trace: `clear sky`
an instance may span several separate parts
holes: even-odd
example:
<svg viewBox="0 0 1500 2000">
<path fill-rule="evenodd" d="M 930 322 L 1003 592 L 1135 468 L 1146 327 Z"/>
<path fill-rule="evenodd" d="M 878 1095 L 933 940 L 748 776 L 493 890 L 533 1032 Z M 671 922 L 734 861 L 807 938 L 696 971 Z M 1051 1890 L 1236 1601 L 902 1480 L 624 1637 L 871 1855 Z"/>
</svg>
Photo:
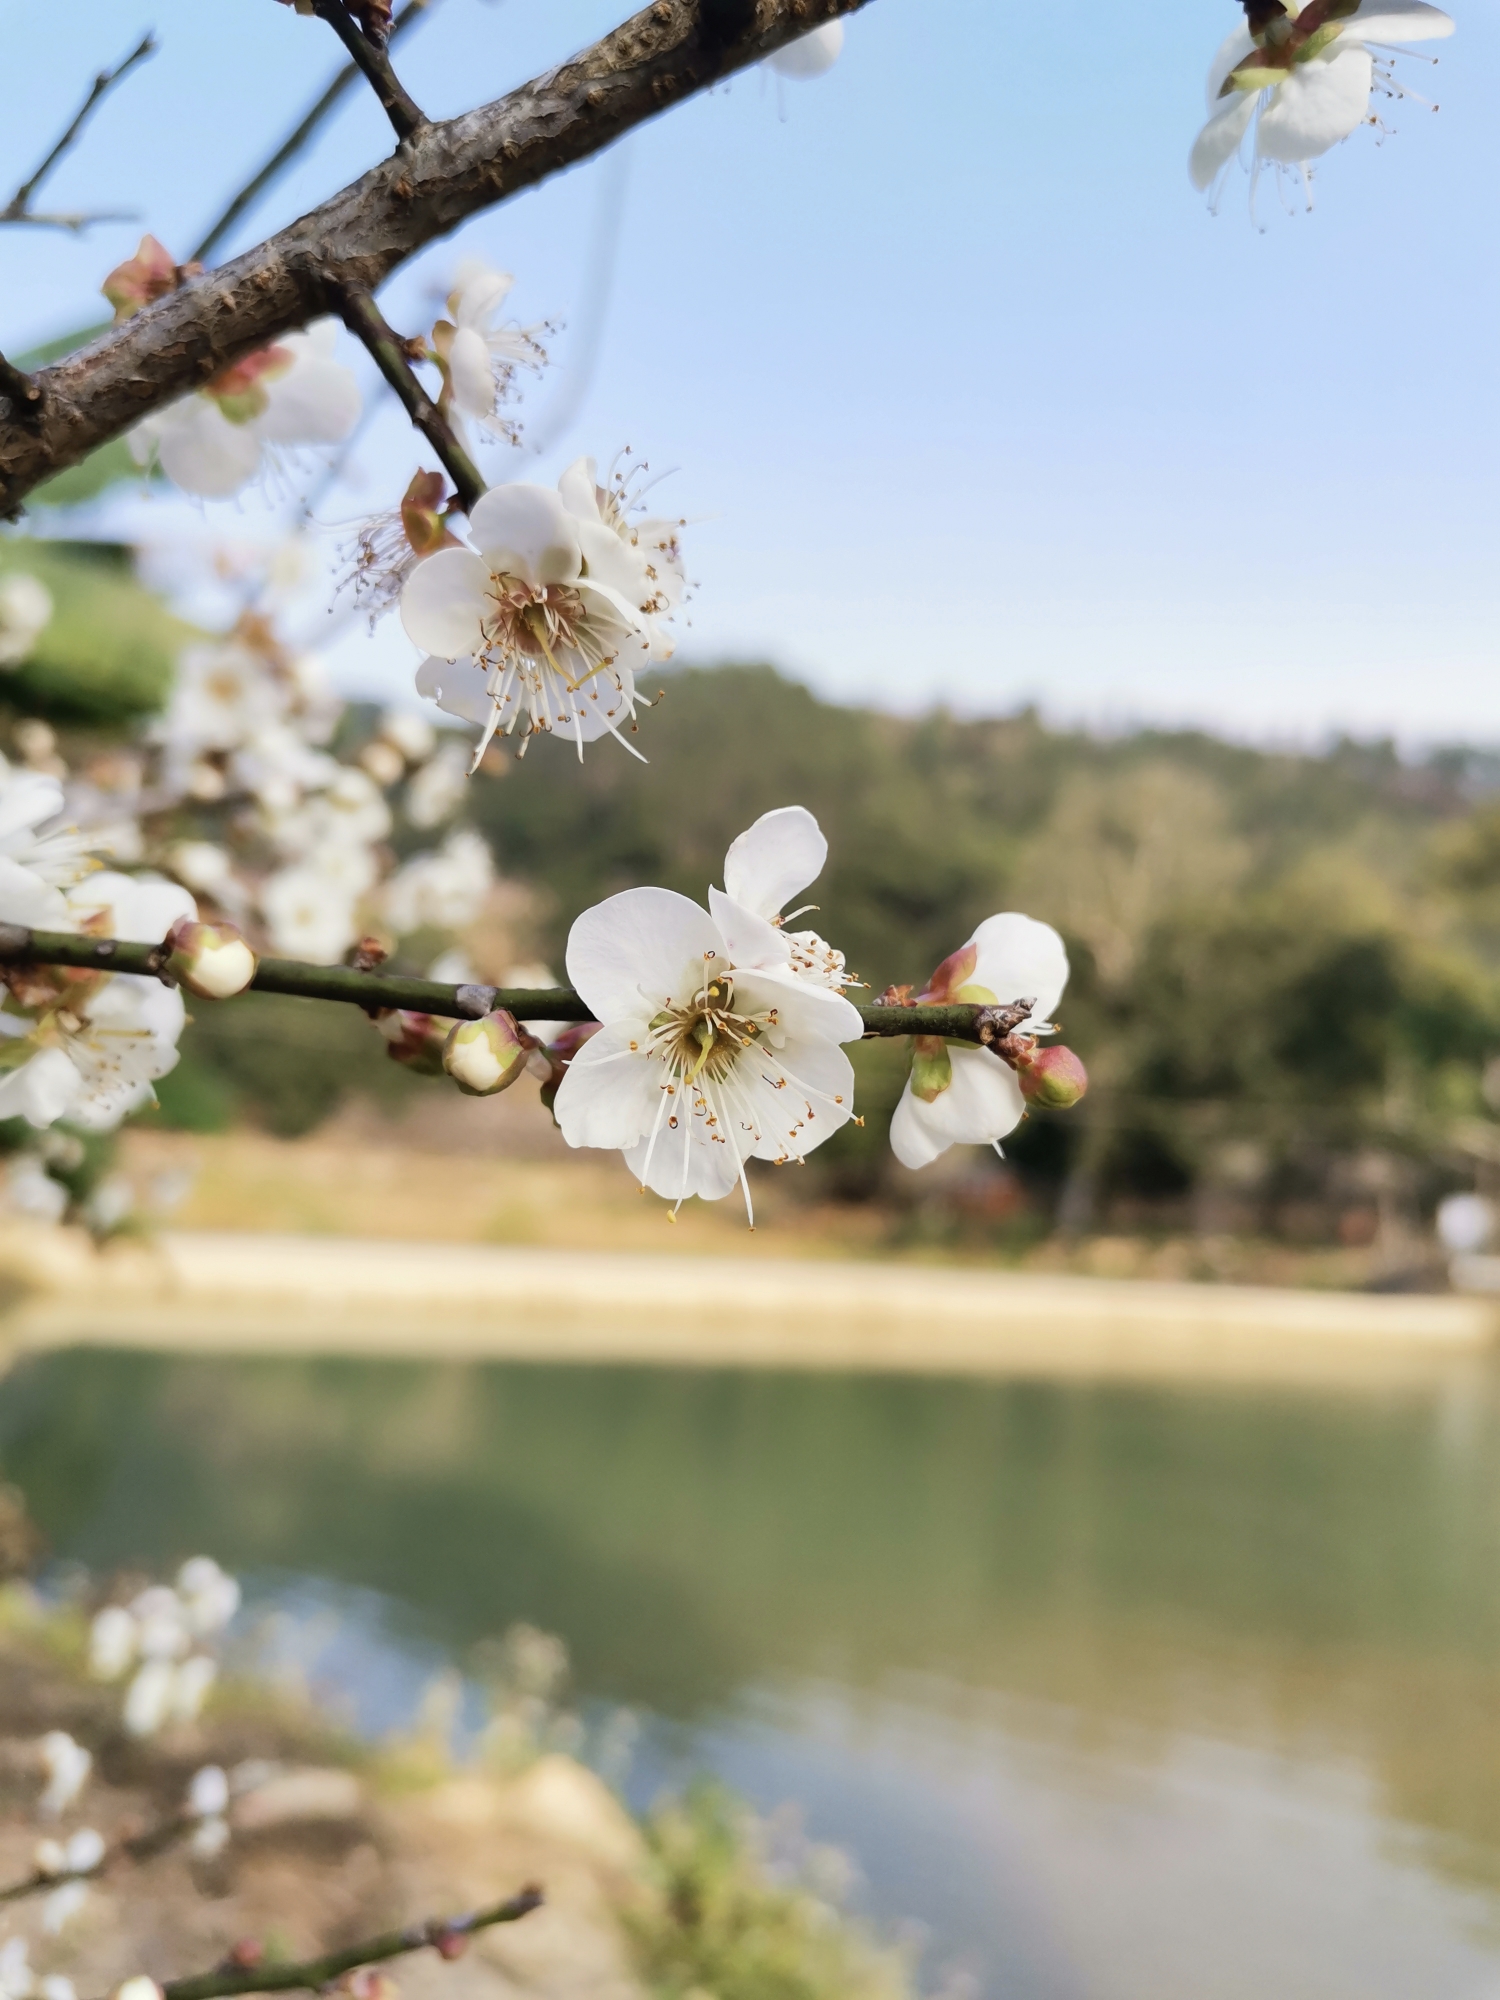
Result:
<svg viewBox="0 0 1500 2000">
<path fill-rule="evenodd" d="M 551 476 L 574 455 L 632 445 L 657 468 L 678 467 L 662 499 L 691 520 L 690 566 L 698 584 L 685 658 L 770 658 L 837 697 L 993 712 L 1032 698 L 1055 718 L 1193 720 L 1261 738 L 1308 739 L 1331 727 L 1427 738 L 1500 739 L 1500 427 L 1496 394 L 1500 16 L 1491 0 L 1451 0 L 1459 33 L 1401 71 L 1441 112 L 1402 102 L 1320 163 L 1314 214 L 1287 213 L 1263 182 L 1256 228 L 1238 175 L 1215 218 L 1185 176 L 1210 56 L 1239 13 L 1229 0 L 1169 0 L 1127 11 L 1114 0 L 876 0 L 850 23 L 844 59 L 824 80 L 783 87 L 760 73 L 667 115 L 616 151 L 480 219 L 390 283 L 384 303 L 404 331 L 426 326 L 456 254 L 474 250 L 516 272 L 518 316 L 565 320 L 551 376 L 525 402 L 541 454 L 490 453 L 491 476 Z M 65 119 L 95 69 L 155 25 L 163 52 L 118 94 L 49 193 L 59 203 L 131 207 L 180 256 L 336 64 L 330 31 L 266 0 L 0 0 L 9 76 L 0 168 L 13 186 Z M 615 23 L 621 0 L 448 0 L 398 56 L 413 94 L 435 116 L 493 97 Z M 8 352 L 91 316 L 101 275 L 132 248 L 140 226 L 107 226 L 82 238 L 0 231 L 0 343 Z M 388 149 L 374 104 L 353 96 L 316 148 L 251 220 L 238 248 L 333 190 Z M 383 416 L 360 445 L 354 489 L 328 502 L 332 517 L 390 504 L 416 459 L 400 422 Z M 415 657 L 395 627 L 338 646 L 345 684 L 402 685 Z M 209 513 L 253 525 L 260 501 Z"/>
</svg>

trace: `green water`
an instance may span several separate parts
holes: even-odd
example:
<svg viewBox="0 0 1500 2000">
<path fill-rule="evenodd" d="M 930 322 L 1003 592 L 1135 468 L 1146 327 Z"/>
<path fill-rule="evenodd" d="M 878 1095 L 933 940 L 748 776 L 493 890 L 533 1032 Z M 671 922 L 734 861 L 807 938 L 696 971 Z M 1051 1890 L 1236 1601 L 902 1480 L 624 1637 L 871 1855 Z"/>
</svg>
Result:
<svg viewBox="0 0 1500 2000">
<path fill-rule="evenodd" d="M 240 1572 L 259 1595 L 345 1606 L 353 1635 L 329 1656 L 375 1728 L 396 1719 L 430 1668 L 523 1617 L 567 1639 L 581 1699 L 628 1703 L 646 1719 L 635 1790 L 693 1763 L 716 1767 L 765 1805 L 800 1801 L 812 1833 L 847 1846 L 863 1869 L 869 1910 L 926 1926 L 925 1970 L 1020 2000 L 1291 2000 L 1500 1995 L 1500 1394 L 1483 1371 L 1386 1392 L 1244 1391 L 498 1366 L 203 1361 L 99 1351 L 33 1359 L 0 1384 L 0 1456 L 62 1557 L 156 1568 L 203 1548 Z"/>
</svg>

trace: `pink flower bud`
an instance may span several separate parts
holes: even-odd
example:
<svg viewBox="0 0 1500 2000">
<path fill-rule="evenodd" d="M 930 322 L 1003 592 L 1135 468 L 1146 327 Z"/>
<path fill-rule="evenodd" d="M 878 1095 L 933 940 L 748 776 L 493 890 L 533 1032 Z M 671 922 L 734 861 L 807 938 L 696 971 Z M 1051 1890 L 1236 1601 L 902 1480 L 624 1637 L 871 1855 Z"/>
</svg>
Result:
<svg viewBox="0 0 1500 2000">
<path fill-rule="evenodd" d="M 513 1017 L 504 1010 L 497 1010 L 480 1019 L 461 1022 L 449 1032 L 442 1056 L 442 1066 L 464 1094 L 487 1096 L 499 1093 L 517 1080 L 524 1071 L 529 1038 L 523 1037 Z"/>
<path fill-rule="evenodd" d="M 1018 1079 L 1023 1096 L 1029 1104 L 1048 1110 L 1068 1110 L 1079 1102 L 1087 1091 L 1088 1079 L 1084 1065 L 1074 1052 L 1065 1046 L 1055 1045 L 1035 1049 L 1016 1063 Z"/>
<path fill-rule="evenodd" d="M 115 268 L 105 279 L 101 288 L 108 302 L 114 307 L 116 322 L 128 318 L 141 308 L 175 290 L 180 279 L 179 269 L 170 254 L 156 238 L 148 234 L 143 237 L 135 255 Z"/>
<path fill-rule="evenodd" d="M 436 1075 L 442 1073 L 445 1046 L 450 1029 L 450 1021 L 421 1012 L 390 1009 L 381 1011 L 376 1017 L 376 1024 L 388 1045 L 387 1054 L 393 1060 L 421 1074 Z"/>
<path fill-rule="evenodd" d="M 400 503 L 400 516 L 405 537 L 412 551 L 419 557 L 424 557 L 440 548 L 459 545 L 458 539 L 448 528 L 441 510 L 447 491 L 446 482 L 440 473 L 420 470 L 412 479 Z"/>
<path fill-rule="evenodd" d="M 238 929 L 227 923 L 212 924 L 185 918 L 173 925 L 165 941 L 169 951 L 165 967 L 179 983 L 201 999 L 223 999 L 243 991 L 253 982 L 259 960 Z"/>
</svg>

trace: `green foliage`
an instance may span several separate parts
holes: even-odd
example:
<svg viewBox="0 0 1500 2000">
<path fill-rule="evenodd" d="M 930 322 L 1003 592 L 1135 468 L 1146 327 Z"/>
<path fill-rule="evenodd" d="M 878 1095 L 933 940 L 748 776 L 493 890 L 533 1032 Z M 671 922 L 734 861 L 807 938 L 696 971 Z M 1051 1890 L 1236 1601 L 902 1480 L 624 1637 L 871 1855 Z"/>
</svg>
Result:
<svg viewBox="0 0 1500 2000">
<path fill-rule="evenodd" d="M 53 614 L 26 661 L 0 678 L 0 692 L 16 710 L 57 721 L 102 725 L 122 724 L 156 710 L 165 698 L 180 650 L 195 636 L 191 628 L 174 618 L 135 579 L 129 549 L 112 544 L 0 537 L 0 574 L 26 572 L 41 580 L 53 599 Z"/>
<path fill-rule="evenodd" d="M 911 1990 L 901 1955 L 880 1951 L 806 1879 L 780 1880 L 766 1864 L 764 1828 L 723 1789 L 706 1784 L 654 1811 L 645 1824 L 656 1892 L 648 1908 L 633 1913 L 630 1921 L 645 1984 L 663 2000 L 807 2000 L 900 2000 Z"/>
</svg>

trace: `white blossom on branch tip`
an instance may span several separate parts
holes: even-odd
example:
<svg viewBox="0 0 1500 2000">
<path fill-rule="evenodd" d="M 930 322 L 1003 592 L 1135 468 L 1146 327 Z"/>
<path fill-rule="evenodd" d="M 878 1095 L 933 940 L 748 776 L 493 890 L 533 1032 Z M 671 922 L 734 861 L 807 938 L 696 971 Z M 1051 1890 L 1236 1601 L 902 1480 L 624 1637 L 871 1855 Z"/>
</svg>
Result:
<svg viewBox="0 0 1500 2000">
<path fill-rule="evenodd" d="M 602 1026 L 575 1052 L 557 1089 L 553 1112 L 569 1145 L 619 1149 L 639 1182 L 679 1204 L 691 1194 L 718 1200 L 740 1184 L 751 1212 L 745 1164 L 751 1157 L 781 1163 L 800 1160 L 853 1116 L 854 1072 L 840 1044 L 858 1039 L 863 1029 L 858 1011 L 833 991 L 799 980 L 788 967 L 740 963 L 715 917 L 685 897 L 662 888 L 640 888 L 619 894 L 581 915 L 570 929 L 567 975 Z"/>
<path fill-rule="evenodd" d="M 825 864 L 829 845 L 813 815 L 801 806 L 768 811 L 732 842 L 724 862 L 725 890 L 709 889 L 710 911 L 727 937 L 739 963 L 784 970 L 813 983 L 840 991 L 851 982 L 843 955 L 813 931 L 787 932 L 782 912 L 784 905 L 811 885 Z"/>
<path fill-rule="evenodd" d="M 496 318 L 515 281 L 512 276 L 471 257 L 461 261 L 447 302 L 450 318 L 438 320 L 432 331 L 431 348 L 443 376 L 442 408 L 451 416 L 453 409 L 515 442 L 515 429 L 499 417 L 499 407 L 511 393 L 517 368 L 541 369 L 548 358 L 537 337 L 545 328 L 496 323 Z"/>
<path fill-rule="evenodd" d="M 1448 37 L 1455 28 L 1451 17 L 1423 0 L 1311 0 L 1304 6 L 1292 0 L 1256 35 L 1243 23 L 1224 40 L 1211 66 L 1207 84 L 1209 116 L 1190 152 L 1190 174 L 1196 188 L 1211 191 L 1216 206 L 1225 170 L 1251 134 L 1252 191 L 1262 163 L 1301 170 L 1364 123 L 1379 123 L 1370 110 L 1373 92 L 1390 97 L 1413 96 L 1397 79 L 1390 60 L 1402 52 L 1389 45 Z"/>
</svg>

